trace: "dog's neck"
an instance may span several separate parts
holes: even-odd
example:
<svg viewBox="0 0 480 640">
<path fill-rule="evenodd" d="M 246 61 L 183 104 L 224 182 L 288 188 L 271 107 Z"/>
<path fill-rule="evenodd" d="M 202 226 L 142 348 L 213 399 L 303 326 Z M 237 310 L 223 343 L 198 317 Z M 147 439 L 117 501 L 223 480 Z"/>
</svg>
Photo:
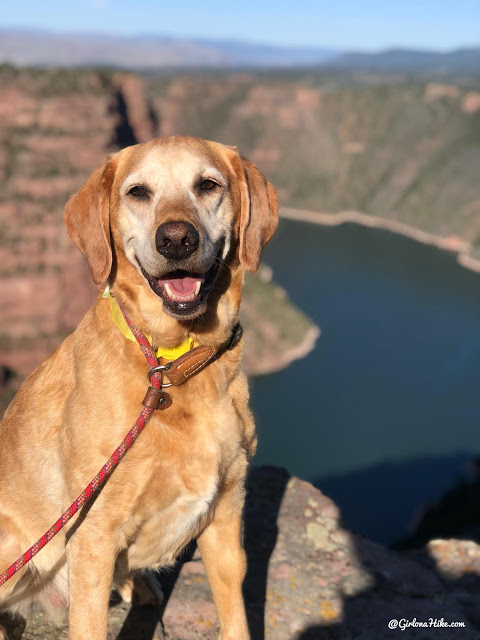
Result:
<svg viewBox="0 0 480 640">
<path fill-rule="evenodd" d="M 229 280 L 225 287 L 220 280 L 218 286 L 210 295 L 208 311 L 199 317 L 189 321 L 183 321 L 170 315 L 163 310 L 163 302 L 150 290 L 145 285 L 142 278 L 132 266 L 128 271 L 122 269 L 117 272 L 115 280 L 110 286 L 110 291 L 117 299 L 119 303 L 127 312 L 136 328 L 144 334 L 151 337 L 153 345 L 166 349 L 174 349 L 192 339 L 197 345 L 216 346 L 226 343 L 231 335 L 233 328 L 238 321 L 244 272 L 240 264 L 229 268 L 225 277 Z"/>
<path fill-rule="evenodd" d="M 117 328 L 124 337 L 132 342 L 136 342 L 136 339 L 126 321 L 122 311 L 115 297 L 110 291 L 108 284 L 101 297 L 108 301 L 110 307 L 111 319 Z M 193 338 L 189 337 L 178 345 L 172 348 L 167 348 L 162 345 L 158 345 L 154 343 L 152 336 L 145 334 L 145 336 L 152 346 L 155 352 L 156 357 L 171 361 L 178 358 L 199 345 Z"/>
</svg>

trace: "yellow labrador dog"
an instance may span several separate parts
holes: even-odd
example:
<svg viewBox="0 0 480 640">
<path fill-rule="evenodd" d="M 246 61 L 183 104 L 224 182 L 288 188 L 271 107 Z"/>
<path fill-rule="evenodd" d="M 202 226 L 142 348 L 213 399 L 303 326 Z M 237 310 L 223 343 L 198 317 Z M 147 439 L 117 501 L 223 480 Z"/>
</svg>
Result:
<svg viewBox="0 0 480 640">
<path fill-rule="evenodd" d="M 125 337 L 114 319 L 114 305 L 119 304 L 160 355 L 183 344 L 218 347 L 227 344 L 238 319 L 244 270 L 256 271 L 262 250 L 276 228 L 279 213 L 274 189 L 253 164 L 239 156 L 236 149 L 200 139 L 173 136 L 130 147 L 108 157 L 66 205 L 66 229 L 88 261 L 94 283 L 103 286 L 98 298 L 73 334 L 29 376 L 13 400 L 0 426 L 0 573 L 41 536 L 80 493 L 128 432 L 141 410 L 149 367 L 137 343 Z M 246 564 L 241 540 L 245 473 L 256 444 L 245 376 L 242 372 L 240 343 L 213 360 L 183 385 L 169 388 L 172 404 L 165 411 L 155 411 L 143 432 L 93 501 L 25 567 L 0 588 L 0 608 L 18 610 L 23 603 L 36 600 L 47 606 L 69 604 L 70 640 L 105 640 L 108 603 L 113 582 L 144 568 L 155 569 L 171 565 L 188 542 L 197 537 L 219 616 L 222 640 L 247 640 L 249 636 L 241 590 Z M 101 297 L 107 283 L 111 294 Z"/>
</svg>

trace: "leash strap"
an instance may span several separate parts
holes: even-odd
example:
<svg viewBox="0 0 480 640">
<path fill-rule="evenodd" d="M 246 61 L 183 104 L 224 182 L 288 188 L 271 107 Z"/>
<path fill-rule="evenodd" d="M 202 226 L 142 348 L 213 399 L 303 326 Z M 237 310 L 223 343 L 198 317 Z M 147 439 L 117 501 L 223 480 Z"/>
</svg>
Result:
<svg viewBox="0 0 480 640">
<path fill-rule="evenodd" d="M 145 406 L 138 417 L 135 423 L 126 436 L 94 478 L 71 505 L 47 532 L 9 567 L 0 575 L 0 587 L 14 575 L 34 557 L 69 521 L 90 498 L 105 482 L 133 444 L 145 426 L 154 410 L 153 406 Z M 126 319 L 137 341 L 149 364 L 153 368 L 158 364 L 153 350 L 144 335 L 135 329 L 126 315 Z M 162 372 L 155 372 L 150 376 L 151 386 L 160 393 L 162 385 Z"/>
</svg>

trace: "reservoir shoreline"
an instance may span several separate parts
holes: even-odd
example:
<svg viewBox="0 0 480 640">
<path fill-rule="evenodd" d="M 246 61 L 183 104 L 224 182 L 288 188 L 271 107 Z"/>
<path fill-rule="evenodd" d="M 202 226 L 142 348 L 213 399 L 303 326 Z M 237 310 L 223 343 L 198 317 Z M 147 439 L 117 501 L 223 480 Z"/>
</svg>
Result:
<svg viewBox="0 0 480 640">
<path fill-rule="evenodd" d="M 473 258 L 470 254 L 472 248 L 470 243 L 458 236 L 440 236 L 398 221 L 353 210 L 348 210 L 336 212 L 324 212 L 288 207 L 279 207 L 279 217 L 297 222 L 304 222 L 317 225 L 333 227 L 349 223 L 368 228 L 373 228 L 387 231 L 408 238 L 425 245 L 435 247 L 446 252 L 455 254 L 458 263 L 463 267 L 476 273 L 480 273 L 480 260 Z M 314 324 L 306 333 L 300 343 L 273 358 L 268 359 L 264 362 L 252 362 L 248 368 L 248 374 L 252 376 L 260 376 L 274 373 L 286 368 L 294 362 L 307 356 L 315 347 L 321 332 L 320 328 Z"/>
<path fill-rule="evenodd" d="M 460 265 L 472 271 L 480 273 L 480 260 L 473 258 L 470 254 L 472 247 L 470 243 L 458 236 L 440 236 L 417 228 L 398 221 L 352 210 L 341 211 L 333 213 L 300 209 L 289 207 L 280 207 L 279 214 L 281 218 L 289 219 L 294 221 L 305 222 L 326 226 L 337 226 L 347 223 L 352 223 L 367 227 L 385 230 L 413 239 L 418 242 L 426 245 L 433 246 L 457 255 L 457 260 Z"/>
</svg>

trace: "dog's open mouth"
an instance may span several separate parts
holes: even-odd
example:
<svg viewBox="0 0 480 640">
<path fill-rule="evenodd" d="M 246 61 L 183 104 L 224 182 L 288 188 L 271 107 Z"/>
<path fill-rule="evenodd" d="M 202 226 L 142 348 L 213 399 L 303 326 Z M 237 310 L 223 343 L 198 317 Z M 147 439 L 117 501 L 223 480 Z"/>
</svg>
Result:
<svg viewBox="0 0 480 640">
<path fill-rule="evenodd" d="M 192 318 L 198 316 L 206 310 L 206 299 L 213 286 L 218 271 L 218 262 L 215 260 L 211 268 L 204 275 L 181 270 L 174 271 L 157 278 L 147 273 L 143 266 L 139 263 L 142 272 L 155 294 L 162 298 L 164 305 L 164 309 L 172 315 L 187 318 Z"/>
</svg>

